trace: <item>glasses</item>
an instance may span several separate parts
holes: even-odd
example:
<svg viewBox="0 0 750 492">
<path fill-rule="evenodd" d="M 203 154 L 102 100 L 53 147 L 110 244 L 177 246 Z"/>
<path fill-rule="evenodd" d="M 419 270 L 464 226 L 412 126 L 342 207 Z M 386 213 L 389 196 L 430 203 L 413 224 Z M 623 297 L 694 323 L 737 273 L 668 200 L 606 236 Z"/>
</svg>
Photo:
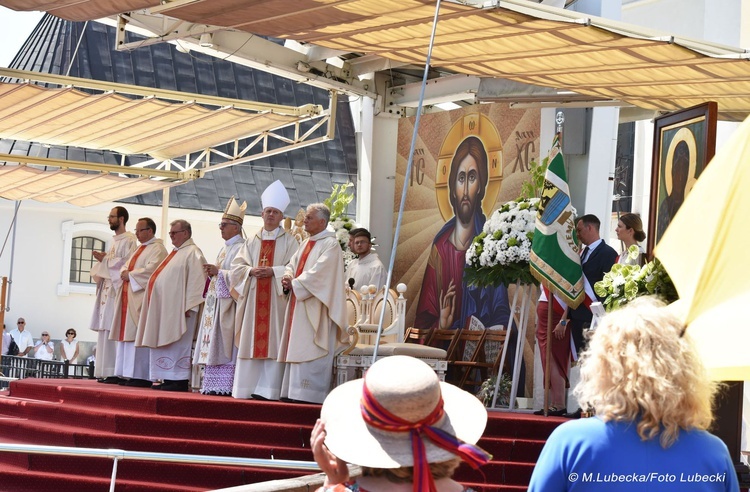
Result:
<svg viewBox="0 0 750 492">
<path fill-rule="evenodd" d="M 75 336 L 75 334 L 71 332 L 72 333 L 66 333 L 66 336 Z"/>
<path fill-rule="evenodd" d="M 18 321 L 17 324 L 25 324 L 25 321 Z"/>
<path fill-rule="evenodd" d="M 235 225 L 231 223 L 226 222 L 228 223 L 221 222 L 219 225 L 219 228 L 226 228 L 224 227 Z"/>
<path fill-rule="evenodd" d="M 168 233 L 170 237 L 172 237 L 177 234 L 183 232 L 187 231 L 185 230 L 179 230 L 177 231 L 171 231 Z"/>
<path fill-rule="evenodd" d="M 151 229 L 149 228 L 137 229 L 136 227 L 135 231 L 136 233 L 141 232 L 147 231 Z"/>
<path fill-rule="evenodd" d="M 43 333 L 42 336 L 47 336 L 48 338 L 49 334 L 45 333 Z"/>
</svg>

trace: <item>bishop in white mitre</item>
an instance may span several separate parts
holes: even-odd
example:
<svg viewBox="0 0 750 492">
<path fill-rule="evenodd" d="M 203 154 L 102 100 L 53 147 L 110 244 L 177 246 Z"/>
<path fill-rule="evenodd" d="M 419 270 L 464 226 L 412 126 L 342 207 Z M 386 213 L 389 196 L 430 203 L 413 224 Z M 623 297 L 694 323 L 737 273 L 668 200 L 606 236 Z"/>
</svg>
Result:
<svg viewBox="0 0 750 492">
<path fill-rule="evenodd" d="M 280 338 L 288 296 L 284 291 L 281 281 L 287 264 L 299 246 L 297 240 L 280 226 L 290 200 L 284 185 L 277 179 L 261 195 L 263 227 L 244 243 L 232 264 L 231 277 L 240 295 L 238 299 L 235 341 L 239 349 L 232 396 L 245 399 L 249 398 L 279 400 L 285 364 L 277 361 Z"/>
</svg>

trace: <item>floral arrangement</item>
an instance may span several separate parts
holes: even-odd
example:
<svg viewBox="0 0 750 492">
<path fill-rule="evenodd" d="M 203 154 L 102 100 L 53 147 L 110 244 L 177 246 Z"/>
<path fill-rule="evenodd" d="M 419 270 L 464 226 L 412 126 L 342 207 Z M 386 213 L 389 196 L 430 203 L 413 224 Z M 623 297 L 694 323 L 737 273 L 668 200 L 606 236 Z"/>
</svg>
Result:
<svg viewBox="0 0 750 492">
<path fill-rule="evenodd" d="M 502 284 L 507 286 L 518 281 L 523 284 L 537 284 L 536 279 L 531 275 L 529 261 L 539 203 L 539 198 L 523 198 L 503 204 L 500 209 L 496 210 L 485 224 L 482 233 L 475 237 L 466 253 L 466 266 L 464 270 L 464 281 L 470 285 L 484 287 Z"/>
<path fill-rule="evenodd" d="M 645 295 L 655 295 L 661 298 L 665 303 L 670 303 L 678 299 L 677 292 L 671 279 L 661 263 L 657 258 L 641 267 L 637 265 L 614 264 L 610 272 L 604 275 L 603 279 L 594 285 L 594 290 L 597 296 L 605 298 L 603 304 L 607 313 L 631 301 L 637 297 Z M 637 246 L 631 246 L 628 251 L 629 257 L 637 258 L 640 253 Z"/>
<path fill-rule="evenodd" d="M 480 389 L 476 396 L 487 407 L 491 406 L 495 391 L 495 386 L 498 376 L 494 375 L 482 382 Z M 508 374 L 504 373 L 500 382 L 498 389 L 498 396 L 496 404 L 502 406 L 508 406 L 511 389 L 511 380 Z"/>
<path fill-rule="evenodd" d="M 355 196 L 348 189 L 354 185 L 351 182 L 346 184 L 334 185 L 331 195 L 323 202 L 331 211 L 329 225 L 334 231 L 337 239 L 343 251 L 345 267 L 357 256 L 349 249 L 348 243 L 349 241 L 349 231 L 360 226 L 350 218 L 345 215 L 348 206 Z"/>
</svg>

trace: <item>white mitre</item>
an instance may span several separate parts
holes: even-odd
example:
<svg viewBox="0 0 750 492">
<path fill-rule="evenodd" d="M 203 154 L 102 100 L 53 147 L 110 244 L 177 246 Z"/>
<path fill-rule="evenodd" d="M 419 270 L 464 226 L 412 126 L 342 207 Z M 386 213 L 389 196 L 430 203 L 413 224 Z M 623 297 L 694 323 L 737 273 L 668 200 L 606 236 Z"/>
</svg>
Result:
<svg viewBox="0 0 750 492">
<path fill-rule="evenodd" d="M 263 209 L 270 207 L 280 210 L 283 214 L 290 202 L 290 199 L 287 190 L 280 180 L 276 180 L 272 184 L 268 186 L 262 194 L 261 199 Z"/>
<path fill-rule="evenodd" d="M 239 203 L 236 201 L 233 195 L 229 200 L 225 208 L 224 213 L 222 217 L 223 218 L 235 221 L 242 225 L 244 220 L 245 212 L 247 205 L 244 201 L 240 207 Z"/>
</svg>

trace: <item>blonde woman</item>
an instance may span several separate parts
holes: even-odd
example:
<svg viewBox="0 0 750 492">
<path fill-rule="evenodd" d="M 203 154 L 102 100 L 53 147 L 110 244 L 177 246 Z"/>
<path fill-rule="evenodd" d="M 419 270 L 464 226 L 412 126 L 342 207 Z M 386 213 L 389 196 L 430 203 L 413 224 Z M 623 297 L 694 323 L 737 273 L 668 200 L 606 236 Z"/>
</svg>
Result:
<svg viewBox="0 0 750 492">
<path fill-rule="evenodd" d="M 652 299 L 641 298 L 606 316 L 591 338 L 588 350 L 581 356 L 581 381 L 575 390 L 579 400 L 595 409 L 596 417 L 567 422 L 556 429 L 545 444 L 531 478 L 528 492 L 649 490 L 691 492 L 739 491 L 737 477 L 726 444 L 707 431 L 713 418 L 711 406 L 716 387 L 708 378 L 704 367 L 689 337 L 683 337 L 685 328 L 664 305 Z"/>
<path fill-rule="evenodd" d="M 621 216 L 616 227 L 616 233 L 617 237 L 624 245 L 623 251 L 617 259 L 617 263 L 622 264 L 632 264 L 643 265 L 644 256 L 644 252 L 639 243 L 645 240 L 646 235 L 643 229 L 642 221 L 638 215 L 631 213 L 626 213 Z M 638 247 L 639 253 L 638 258 L 630 258 L 628 252 L 629 248 L 634 245 Z"/>
</svg>

